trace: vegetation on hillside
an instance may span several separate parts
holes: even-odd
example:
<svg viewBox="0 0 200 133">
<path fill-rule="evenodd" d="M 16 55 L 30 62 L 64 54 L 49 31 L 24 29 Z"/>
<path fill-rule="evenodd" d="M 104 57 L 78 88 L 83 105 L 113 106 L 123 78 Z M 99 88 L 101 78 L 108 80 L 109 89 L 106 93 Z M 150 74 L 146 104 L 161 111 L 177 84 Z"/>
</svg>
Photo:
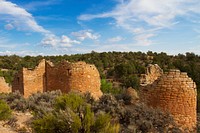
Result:
<svg viewBox="0 0 200 133">
<path fill-rule="evenodd" d="M 86 54 L 65 55 L 61 56 L 40 56 L 32 57 L 30 56 L 20 57 L 16 55 L 8 56 L 0 56 L 0 66 L 1 70 L 0 72 L 0 76 L 4 76 L 7 82 L 11 84 L 15 73 L 21 69 L 22 67 L 33 68 L 38 64 L 40 60 L 44 58 L 51 61 L 56 64 L 63 60 L 67 60 L 73 62 L 80 61 L 84 61 L 88 63 L 95 64 L 99 71 L 102 79 L 102 82 L 105 83 L 104 79 L 112 80 L 112 88 L 115 88 L 115 90 L 109 90 L 104 88 L 105 93 L 114 93 L 116 94 L 121 91 L 119 87 L 114 85 L 117 83 L 123 88 L 132 87 L 136 89 L 139 87 L 139 75 L 145 73 L 145 67 L 149 64 L 157 64 L 165 71 L 176 68 L 183 72 L 187 72 L 190 77 L 195 81 L 197 85 L 198 99 L 198 112 L 200 112 L 200 56 L 193 53 L 179 54 L 174 56 L 168 55 L 163 52 L 159 53 L 148 51 L 147 53 L 137 52 L 108 52 L 98 53 L 93 51 L 93 52 Z"/>
<path fill-rule="evenodd" d="M 124 96 L 118 95 L 114 96 L 110 94 L 104 94 L 97 102 L 92 98 L 89 93 L 84 95 L 80 95 L 77 93 L 62 94 L 60 91 L 51 91 L 53 92 L 38 93 L 33 95 L 27 99 L 25 99 L 18 93 L 0 94 L 0 99 L 4 101 L 4 105 L 6 102 L 13 111 L 21 111 L 25 112 L 27 111 L 31 112 L 35 116 L 28 122 L 30 126 L 34 132 L 41 133 L 63 133 L 67 132 L 80 133 L 113 133 L 124 132 L 129 133 L 134 132 L 138 133 L 145 132 L 168 132 L 179 133 L 181 132 L 174 122 L 172 116 L 169 114 L 163 113 L 157 109 L 149 108 L 146 105 L 139 103 L 133 105 L 129 104 L 131 102 L 124 102 L 127 100 Z M 19 106 L 19 101 L 24 101 L 20 104 Z M 24 132 L 27 130 L 23 128 Z"/>
</svg>

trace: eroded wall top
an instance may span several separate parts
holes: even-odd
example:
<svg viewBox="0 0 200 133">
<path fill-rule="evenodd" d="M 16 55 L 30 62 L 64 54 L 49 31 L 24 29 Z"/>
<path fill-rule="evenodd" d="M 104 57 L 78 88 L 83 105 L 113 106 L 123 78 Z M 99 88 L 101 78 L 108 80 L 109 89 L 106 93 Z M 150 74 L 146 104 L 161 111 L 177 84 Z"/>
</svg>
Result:
<svg viewBox="0 0 200 133">
<path fill-rule="evenodd" d="M 156 64 L 154 65 L 150 64 L 147 66 L 146 73 L 147 74 L 142 74 L 141 77 L 140 81 L 141 85 L 145 85 L 153 83 L 156 79 L 157 79 L 163 74 L 163 70 Z"/>
<path fill-rule="evenodd" d="M 156 108 L 160 108 L 162 110 L 166 112 L 170 112 L 174 117 L 175 121 L 182 129 L 186 129 L 187 127 L 190 131 L 194 132 L 196 127 L 196 119 L 197 115 L 196 114 L 197 94 L 196 89 L 196 85 L 191 78 L 188 77 L 187 73 L 183 72 L 181 72 L 178 70 L 170 70 L 170 71 L 160 75 L 154 82 L 147 84 L 141 86 L 140 91 L 140 95 L 141 99 L 140 100 L 145 103 L 149 106 Z"/>
</svg>

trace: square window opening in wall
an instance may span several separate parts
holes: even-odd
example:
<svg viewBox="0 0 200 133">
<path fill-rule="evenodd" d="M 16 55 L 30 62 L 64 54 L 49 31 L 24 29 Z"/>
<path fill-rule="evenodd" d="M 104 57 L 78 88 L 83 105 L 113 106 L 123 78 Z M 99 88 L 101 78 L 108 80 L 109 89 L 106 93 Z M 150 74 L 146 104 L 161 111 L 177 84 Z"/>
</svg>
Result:
<svg viewBox="0 0 200 133">
<path fill-rule="evenodd" d="M 17 81 L 19 84 L 20 78 L 20 77 L 17 77 Z"/>
<path fill-rule="evenodd" d="M 67 69 L 67 75 L 69 75 L 70 71 L 70 69 Z"/>
<path fill-rule="evenodd" d="M 70 69 L 67 69 L 67 75 L 71 76 L 72 74 Z"/>
</svg>

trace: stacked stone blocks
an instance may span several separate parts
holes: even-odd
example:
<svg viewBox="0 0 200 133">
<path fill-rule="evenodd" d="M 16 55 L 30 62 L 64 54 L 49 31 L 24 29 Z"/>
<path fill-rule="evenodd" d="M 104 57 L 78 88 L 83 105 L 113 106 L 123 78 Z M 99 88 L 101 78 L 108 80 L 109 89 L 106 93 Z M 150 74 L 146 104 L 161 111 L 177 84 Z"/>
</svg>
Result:
<svg viewBox="0 0 200 133">
<path fill-rule="evenodd" d="M 13 82 L 12 91 L 20 90 L 19 91 L 25 96 L 23 97 L 27 97 L 34 93 L 41 92 L 51 91 L 56 90 L 60 90 L 65 93 L 67 93 L 70 91 L 76 91 L 84 93 L 89 92 L 90 92 L 92 96 L 96 99 L 100 97 L 102 93 L 100 89 L 100 76 L 98 71 L 94 65 L 87 64 L 84 62 L 71 63 L 66 61 L 64 61 L 59 64 L 54 66 L 52 63 L 44 60 L 42 60 L 37 67 L 33 70 L 29 70 L 25 68 L 16 75 L 14 80 Z"/>
<path fill-rule="evenodd" d="M 178 70 L 170 70 L 170 71 L 160 75 L 155 81 L 150 84 L 142 85 L 140 91 L 140 93 L 141 101 L 154 108 L 159 108 L 164 111 L 172 114 L 176 123 L 183 129 L 188 129 L 193 132 L 195 132 L 197 120 L 196 119 L 197 115 L 196 112 L 197 94 L 196 89 L 196 85 L 191 78 L 188 77 L 187 73 L 183 72 L 181 72 Z"/>
</svg>

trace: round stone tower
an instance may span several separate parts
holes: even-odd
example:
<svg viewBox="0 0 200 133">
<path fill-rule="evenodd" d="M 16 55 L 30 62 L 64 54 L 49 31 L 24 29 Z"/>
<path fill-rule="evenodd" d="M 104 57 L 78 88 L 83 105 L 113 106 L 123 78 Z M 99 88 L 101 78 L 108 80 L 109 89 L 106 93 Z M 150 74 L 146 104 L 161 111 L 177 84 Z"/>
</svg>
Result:
<svg viewBox="0 0 200 133">
<path fill-rule="evenodd" d="M 72 63 L 65 61 L 64 61 L 59 64 L 55 66 L 49 65 L 49 63 L 47 64 L 46 71 L 46 75 L 47 91 L 58 90 L 59 88 L 62 92 L 67 93 L 71 91 L 79 92 L 83 93 L 90 92 L 92 96 L 96 99 L 100 98 L 102 95 L 102 93 L 100 89 L 100 77 L 99 73 L 97 69 L 94 65 L 88 64 L 84 62 L 80 62 Z"/>
<path fill-rule="evenodd" d="M 76 90 L 84 93 L 85 92 L 90 92 L 91 94 L 94 98 L 98 98 L 101 97 L 102 93 L 100 89 L 100 77 L 99 73 L 97 69 L 94 65 L 88 64 L 87 64 L 84 62 L 79 62 L 75 63 L 71 63 L 71 66 L 69 72 L 69 88 L 72 90 L 76 91 Z"/>
<path fill-rule="evenodd" d="M 140 96 L 142 101 L 147 104 L 147 105 L 155 108 L 159 108 L 165 112 L 168 112 L 172 114 L 176 123 L 179 126 L 183 129 L 189 129 L 190 131 L 195 132 L 196 128 L 197 118 L 196 109 L 197 105 L 197 98 L 196 85 L 191 78 L 188 77 L 187 73 L 180 72 L 179 70 L 171 70 L 168 72 L 163 74 L 157 79 L 152 83 L 141 86 Z"/>
</svg>

